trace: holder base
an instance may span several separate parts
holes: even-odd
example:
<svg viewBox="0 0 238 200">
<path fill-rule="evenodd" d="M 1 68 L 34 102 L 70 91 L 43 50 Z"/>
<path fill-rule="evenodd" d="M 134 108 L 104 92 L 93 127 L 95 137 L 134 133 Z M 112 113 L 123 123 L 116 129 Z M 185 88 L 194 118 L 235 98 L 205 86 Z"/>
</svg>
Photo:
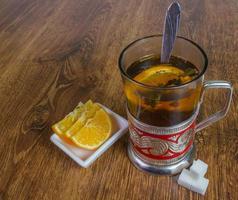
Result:
<svg viewBox="0 0 238 200">
<path fill-rule="evenodd" d="M 130 142 L 128 145 L 128 155 L 130 160 L 134 165 L 138 169 L 151 174 L 158 175 L 175 175 L 181 172 L 183 168 L 186 168 L 191 165 L 194 159 L 195 155 L 195 146 L 193 145 L 191 149 L 183 159 L 174 164 L 170 165 L 152 165 L 145 162 L 140 159 L 133 151 Z"/>
</svg>

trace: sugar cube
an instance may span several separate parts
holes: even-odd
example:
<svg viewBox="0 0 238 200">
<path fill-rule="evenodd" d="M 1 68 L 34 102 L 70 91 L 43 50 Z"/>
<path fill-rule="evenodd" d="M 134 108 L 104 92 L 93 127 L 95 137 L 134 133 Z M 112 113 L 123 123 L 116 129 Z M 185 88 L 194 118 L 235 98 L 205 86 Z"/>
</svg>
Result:
<svg viewBox="0 0 238 200">
<path fill-rule="evenodd" d="M 202 161 L 198 159 L 199 160 L 194 160 L 192 166 L 190 167 L 190 171 L 198 175 L 198 176 L 202 176 L 202 177 L 206 174 L 208 167 L 208 165 Z"/>
<path fill-rule="evenodd" d="M 179 184 L 183 186 L 190 190 L 191 190 L 192 184 L 195 181 L 196 177 L 194 177 L 192 173 L 188 170 L 187 169 L 183 169 L 181 174 L 180 175 L 178 179 L 178 184 Z"/>
<path fill-rule="evenodd" d="M 191 190 L 200 194 L 204 195 L 207 189 L 209 182 L 209 180 L 203 177 L 199 177 L 196 182 L 196 184 L 194 184 L 191 186 Z"/>
<path fill-rule="evenodd" d="M 209 180 L 201 176 L 199 176 L 195 173 L 184 168 L 178 179 L 178 184 L 183 186 L 188 189 L 198 193 L 204 195 L 208 186 Z"/>
</svg>

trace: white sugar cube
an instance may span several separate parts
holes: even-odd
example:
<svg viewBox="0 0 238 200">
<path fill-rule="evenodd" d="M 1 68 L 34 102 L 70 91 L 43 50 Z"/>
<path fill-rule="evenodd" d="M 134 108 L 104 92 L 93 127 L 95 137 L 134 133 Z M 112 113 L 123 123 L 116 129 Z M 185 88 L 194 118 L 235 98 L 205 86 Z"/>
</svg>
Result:
<svg viewBox="0 0 238 200">
<path fill-rule="evenodd" d="M 197 174 L 193 172 L 186 169 L 183 169 L 182 173 L 180 175 L 178 180 L 178 184 L 183 186 L 188 189 L 198 193 L 204 195 L 208 186 L 209 180 L 205 178 L 200 176 L 197 176 Z"/>
<path fill-rule="evenodd" d="M 209 182 L 209 180 L 203 177 L 199 177 L 197 180 L 195 185 L 192 185 L 191 190 L 200 194 L 204 195 L 207 189 Z"/>
<path fill-rule="evenodd" d="M 202 177 L 206 174 L 208 167 L 208 165 L 202 161 L 198 159 L 199 160 L 195 160 L 194 159 L 193 164 L 190 168 L 190 171 L 198 175 L 198 176 L 202 176 Z"/>
<path fill-rule="evenodd" d="M 178 184 L 183 186 L 190 190 L 191 190 L 192 184 L 194 185 L 194 183 L 196 180 L 196 176 L 188 170 L 187 169 L 183 169 L 182 172 L 179 177 L 177 183 L 178 181 Z"/>
</svg>

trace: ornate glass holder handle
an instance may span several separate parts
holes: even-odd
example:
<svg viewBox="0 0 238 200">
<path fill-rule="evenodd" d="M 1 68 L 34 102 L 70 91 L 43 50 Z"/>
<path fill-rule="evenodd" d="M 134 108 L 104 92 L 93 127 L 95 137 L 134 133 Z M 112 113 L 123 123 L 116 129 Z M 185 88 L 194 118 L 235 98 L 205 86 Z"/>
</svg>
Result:
<svg viewBox="0 0 238 200">
<path fill-rule="evenodd" d="M 227 89 L 228 91 L 227 99 L 226 99 L 224 107 L 220 110 L 214 114 L 213 114 L 206 119 L 196 125 L 195 132 L 197 132 L 207 127 L 211 124 L 223 118 L 227 113 L 229 109 L 232 98 L 233 89 L 231 84 L 229 82 L 225 81 L 220 81 L 206 81 L 204 84 L 204 85 L 201 97 L 201 103 L 203 100 L 203 98 L 206 90 L 211 89 L 215 89 L 213 88 L 220 89 Z"/>
</svg>

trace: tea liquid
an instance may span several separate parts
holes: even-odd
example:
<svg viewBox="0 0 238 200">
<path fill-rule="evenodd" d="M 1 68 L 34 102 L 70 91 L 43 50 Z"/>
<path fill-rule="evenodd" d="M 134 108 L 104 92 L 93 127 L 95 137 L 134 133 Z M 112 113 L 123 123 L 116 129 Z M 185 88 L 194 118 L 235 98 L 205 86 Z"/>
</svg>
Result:
<svg viewBox="0 0 238 200">
<path fill-rule="evenodd" d="M 133 63 L 127 70 L 127 74 L 134 80 L 144 85 L 131 84 L 129 82 L 125 84 L 125 91 L 128 101 L 128 109 L 133 116 L 139 120 L 147 124 L 163 127 L 175 125 L 180 123 L 192 116 L 196 109 L 198 103 L 201 87 L 201 85 L 192 84 L 188 86 L 177 89 L 173 89 L 174 86 L 179 86 L 188 83 L 197 77 L 199 73 L 197 68 L 191 63 L 180 58 L 172 56 L 169 64 L 161 64 L 159 57 L 152 56 L 154 57 L 147 57 Z M 158 90 L 158 88 L 163 88 L 165 89 Z M 142 87 L 145 85 L 151 87 Z"/>
</svg>

